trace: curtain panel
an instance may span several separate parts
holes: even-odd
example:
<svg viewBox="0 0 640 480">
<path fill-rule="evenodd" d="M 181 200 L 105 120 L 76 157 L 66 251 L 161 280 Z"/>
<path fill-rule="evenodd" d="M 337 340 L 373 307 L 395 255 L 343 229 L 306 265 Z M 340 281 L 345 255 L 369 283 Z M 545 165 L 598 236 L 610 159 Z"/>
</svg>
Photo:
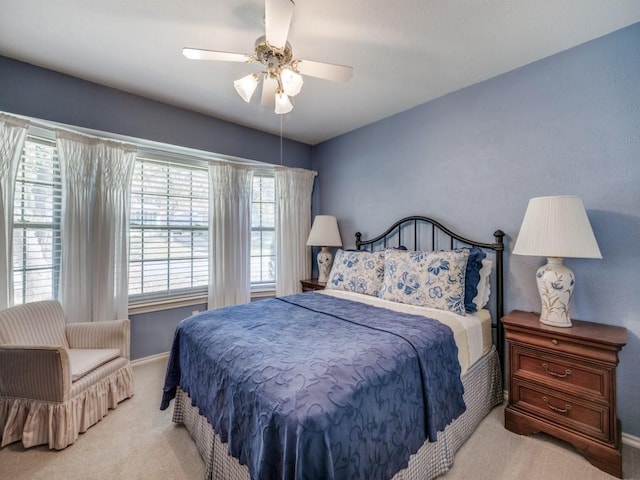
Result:
<svg viewBox="0 0 640 480">
<path fill-rule="evenodd" d="M 29 122 L 0 113 L 0 310 L 13 305 L 13 274 L 12 270 L 13 234 L 13 212 L 14 194 L 16 174 L 28 128 Z"/>
<path fill-rule="evenodd" d="M 251 250 L 251 199 L 253 172 L 251 167 L 213 162 L 209 165 L 209 272 L 208 309 L 249 302 L 251 298 L 250 264 Z"/>
<path fill-rule="evenodd" d="M 103 141 L 96 145 L 96 157 L 97 169 L 95 181 L 95 202 L 93 214 L 93 237 L 92 248 L 100 254 L 93 254 L 92 288 L 93 292 L 92 319 L 97 320 L 128 319 L 128 280 L 130 199 L 131 181 L 135 164 L 136 151 L 133 147 L 108 141 Z"/>
<path fill-rule="evenodd" d="M 58 130 L 57 138 L 61 167 L 63 198 L 63 212 L 61 226 L 62 243 L 59 298 L 64 307 L 68 322 L 112 320 L 119 318 L 127 318 L 128 292 L 127 264 L 128 260 L 128 225 L 130 184 L 135 158 L 135 150 L 130 146 Z"/>
<path fill-rule="evenodd" d="M 300 279 L 309 278 L 311 270 L 311 253 L 306 243 L 311 227 L 311 198 L 314 180 L 318 172 L 301 169 L 275 169 L 275 182 L 277 203 L 276 208 L 276 295 L 280 296 L 301 292 Z"/>
</svg>

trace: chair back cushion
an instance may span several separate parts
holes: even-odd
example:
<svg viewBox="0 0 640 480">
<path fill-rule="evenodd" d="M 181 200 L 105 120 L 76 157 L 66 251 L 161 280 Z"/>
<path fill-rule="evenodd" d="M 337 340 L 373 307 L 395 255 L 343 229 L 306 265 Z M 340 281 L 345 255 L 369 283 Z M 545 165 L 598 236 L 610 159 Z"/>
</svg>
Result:
<svg viewBox="0 0 640 480">
<path fill-rule="evenodd" d="M 35 345 L 62 346 L 69 347 L 65 332 L 65 317 L 61 304 L 57 301 L 39 301 L 16 306 L 0 311 L 0 344 Z"/>
</svg>

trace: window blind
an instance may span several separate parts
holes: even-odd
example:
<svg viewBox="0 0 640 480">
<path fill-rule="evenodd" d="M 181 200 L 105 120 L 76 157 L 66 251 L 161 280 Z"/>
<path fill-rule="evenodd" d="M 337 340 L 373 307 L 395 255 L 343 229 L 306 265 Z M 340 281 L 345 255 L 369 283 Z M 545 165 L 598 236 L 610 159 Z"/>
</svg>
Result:
<svg viewBox="0 0 640 480">
<path fill-rule="evenodd" d="M 251 282 L 253 287 L 268 287 L 275 286 L 276 277 L 275 246 L 275 177 L 271 175 L 254 175 L 252 188 L 251 235 Z"/>
<path fill-rule="evenodd" d="M 14 304 L 20 304 L 35 301 L 57 298 L 61 247 L 60 234 L 62 191 L 59 158 L 54 138 L 46 138 L 34 135 L 27 135 L 18 167 L 14 195 L 13 226 L 13 262 Z"/>
<path fill-rule="evenodd" d="M 205 168 L 140 157 L 136 160 L 131 189 L 130 231 L 129 297 L 154 296 L 164 296 L 168 294 L 191 293 L 195 290 L 205 290 L 208 282 L 208 173 Z"/>
</svg>

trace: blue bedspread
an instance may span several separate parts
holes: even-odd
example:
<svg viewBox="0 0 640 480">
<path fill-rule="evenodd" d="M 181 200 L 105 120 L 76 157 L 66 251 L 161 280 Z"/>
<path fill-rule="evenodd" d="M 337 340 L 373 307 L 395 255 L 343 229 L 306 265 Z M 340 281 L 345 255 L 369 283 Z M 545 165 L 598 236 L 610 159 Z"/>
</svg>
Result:
<svg viewBox="0 0 640 480">
<path fill-rule="evenodd" d="M 312 292 L 208 311 L 185 319 L 177 326 L 166 375 L 161 409 L 166 409 L 178 386 L 185 390 L 228 447 L 230 453 L 248 466 L 252 479 L 389 479 L 408 464 L 409 457 L 428 439 L 435 442 L 436 434 L 465 410 L 457 349 L 450 328 L 436 321 Z"/>
</svg>

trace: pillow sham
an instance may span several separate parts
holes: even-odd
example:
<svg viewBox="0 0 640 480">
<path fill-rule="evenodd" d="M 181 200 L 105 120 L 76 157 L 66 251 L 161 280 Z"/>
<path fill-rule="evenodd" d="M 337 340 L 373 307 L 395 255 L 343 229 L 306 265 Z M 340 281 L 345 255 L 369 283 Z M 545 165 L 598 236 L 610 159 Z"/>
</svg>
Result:
<svg viewBox="0 0 640 480">
<path fill-rule="evenodd" d="M 493 264 L 492 260 L 486 259 L 486 258 L 482 260 L 482 266 L 480 272 L 480 279 L 477 288 L 477 294 L 473 300 L 477 310 L 484 308 L 488 303 L 490 295 L 490 276 Z"/>
<path fill-rule="evenodd" d="M 384 299 L 401 303 L 424 306 L 445 310 L 464 315 L 465 274 L 467 261 L 469 254 L 468 250 L 437 251 L 433 252 L 417 251 L 403 251 L 387 249 L 384 255 L 384 280 L 379 296 Z"/>
<path fill-rule="evenodd" d="M 325 289 L 343 290 L 375 296 L 377 297 L 382 286 L 384 274 L 384 251 L 373 252 L 365 251 L 347 251 L 339 249 L 336 253 Z"/>
<path fill-rule="evenodd" d="M 465 247 L 461 250 L 468 250 L 469 254 L 465 272 L 465 293 L 464 302 L 466 313 L 475 313 L 478 308 L 474 302 L 474 298 L 478 295 L 478 286 L 480 279 L 480 273 L 482 266 L 482 261 L 486 258 L 486 253 L 481 249 L 477 247 L 473 247 L 469 248 Z"/>
</svg>

